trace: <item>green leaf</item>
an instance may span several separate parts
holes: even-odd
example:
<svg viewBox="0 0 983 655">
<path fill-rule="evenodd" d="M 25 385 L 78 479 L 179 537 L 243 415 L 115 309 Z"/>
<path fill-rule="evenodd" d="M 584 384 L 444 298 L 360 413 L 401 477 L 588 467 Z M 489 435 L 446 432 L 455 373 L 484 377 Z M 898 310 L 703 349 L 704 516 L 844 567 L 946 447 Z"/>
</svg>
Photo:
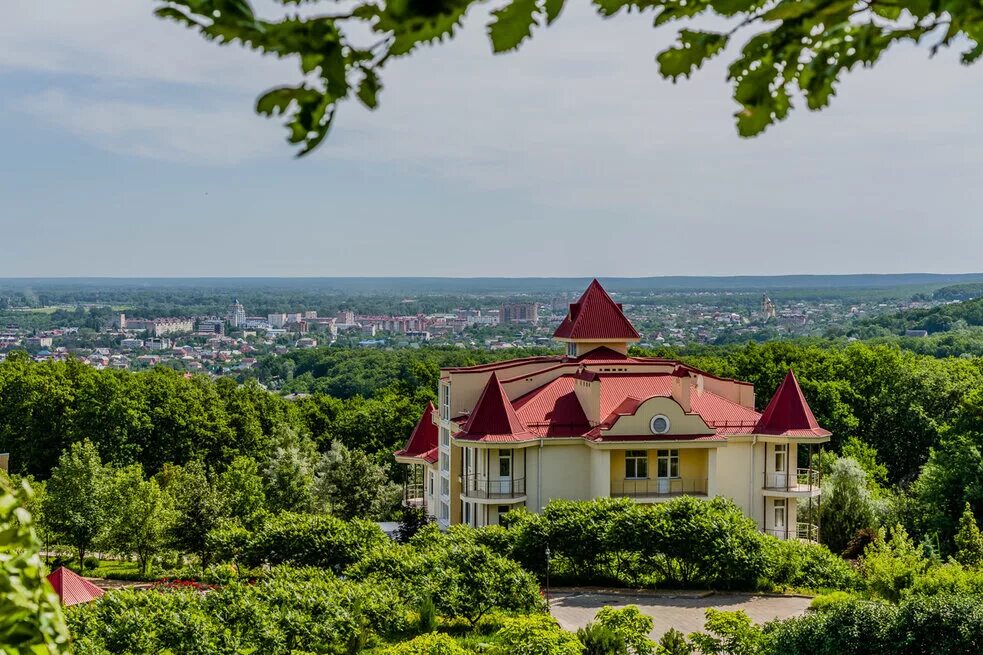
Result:
<svg viewBox="0 0 983 655">
<path fill-rule="evenodd" d="M 558 17 L 564 6 L 564 0 L 544 0 L 544 8 L 546 15 L 546 24 L 551 25 Z"/>
<path fill-rule="evenodd" d="M 367 108 L 374 109 L 378 106 L 378 94 L 382 87 L 382 85 L 375 71 L 371 69 L 363 69 L 364 76 L 357 89 L 357 97 Z"/>
<path fill-rule="evenodd" d="M 701 67 L 704 62 L 720 52 L 726 47 L 729 36 L 722 33 L 681 30 L 679 35 L 681 46 L 663 51 L 657 57 L 661 74 L 674 80 L 681 76 L 688 76 L 697 68 Z"/>
<path fill-rule="evenodd" d="M 762 15 L 762 20 L 767 21 L 788 20 L 798 18 L 814 11 L 818 4 L 817 0 L 787 0 L 780 3 L 773 8 Z"/>
<path fill-rule="evenodd" d="M 743 137 L 751 137 L 761 133 L 773 122 L 770 106 L 758 105 L 760 106 L 746 106 L 740 111 L 736 113 L 738 133 Z"/>
<path fill-rule="evenodd" d="M 622 9 L 630 5 L 631 4 L 630 0 L 592 0 L 592 2 L 595 7 L 602 16 L 609 17 L 614 15 Z"/>
<path fill-rule="evenodd" d="M 297 97 L 299 90 L 297 87 L 277 87 L 269 91 L 258 98 L 256 106 L 256 112 L 268 116 L 282 114 L 287 110 L 290 105 Z"/>
<path fill-rule="evenodd" d="M 877 2 L 872 5 L 871 8 L 874 14 L 889 20 L 896 20 L 901 16 L 902 10 L 900 6 L 893 6 L 887 5 Z"/>
<path fill-rule="evenodd" d="M 160 7 L 154 10 L 154 14 L 160 18 L 169 19 L 192 28 L 201 28 L 202 24 L 197 21 L 178 9 L 164 6 L 166 7 Z"/>
<path fill-rule="evenodd" d="M 491 40 L 494 52 L 499 53 L 517 49 L 522 42 L 531 36 L 532 27 L 536 23 L 536 15 L 540 12 L 535 0 L 514 0 L 509 4 L 492 12 L 494 18 L 488 27 L 489 36 Z"/>
</svg>

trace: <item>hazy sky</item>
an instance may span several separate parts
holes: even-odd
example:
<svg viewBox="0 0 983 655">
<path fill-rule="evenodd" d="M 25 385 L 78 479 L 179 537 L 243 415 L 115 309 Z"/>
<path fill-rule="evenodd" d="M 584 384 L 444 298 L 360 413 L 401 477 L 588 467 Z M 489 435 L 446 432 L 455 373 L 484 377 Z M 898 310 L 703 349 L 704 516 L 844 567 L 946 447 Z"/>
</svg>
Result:
<svg viewBox="0 0 983 655">
<path fill-rule="evenodd" d="M 601 20 L 580 0 L 516 54 L 491 56 L 482 15 L 473 15 L 459 38 L 388 66 L 379 111 L 342 106 L 332 137 L 313 156 L 295 161 L 279 121 L 259 118 L 252 111 L 256 96 L 271 85 L 297 81 L 295 66 L 237 48 L 221 48 L 174 24 L 153 18 L 151 0 L 4 0 L 0 32 L 0 276 L 405 275 L 518 276 L 983 271 L 983 65 L 966 69 L 950 51 L 930 61 L 924 48 L 897 46 L 876 69 L 850 73 L 830 108 L 820 114 L 801 110 L 757 140 L 738 139 L 722 60 L 675 85 L 659 78 L 653 55 L 672 38 L 672 29 L 652 30 L 650 15 Z"/>
</svg>

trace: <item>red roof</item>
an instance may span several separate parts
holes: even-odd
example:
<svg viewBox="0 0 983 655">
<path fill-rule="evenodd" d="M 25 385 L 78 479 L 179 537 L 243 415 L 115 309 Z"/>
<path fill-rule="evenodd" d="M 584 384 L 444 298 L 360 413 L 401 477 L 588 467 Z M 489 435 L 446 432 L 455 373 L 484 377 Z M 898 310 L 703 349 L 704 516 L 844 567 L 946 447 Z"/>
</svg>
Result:
<svg viewBox="0 0 983 655">
<path fill-rule="evenodd" d="M 437 460 L 438 430 L 437 426 L 433 423 L 432 414 L 435 410 L 433 403 L 429 401 L 424 411 L 403 449 L 394 453 L 398 457 L 404 457 L 425 459 L 432 462 Z"/>
<path fill-rule="evenodd" d="M 530 440 L 535 438 L 519 418 L 498 378 L 497 374 L 493 372 L 467 421 L 464 426 L 463 433 L 458 435 L 458 438 L 501 442 Z"/>
<path fill-rule="evenodd" d="M 554 333 L 555 338 L 602 340 L 609 339 L 613 341 L 626 340 L 638 340 L 640 336 L 623 312 L 621 304 L 614 302 L 595 278 L 577 302 L 570 304 L 568 314 Z"/>
<path fill-rule="evenodd" d="M 102 589 L 65 567 L 59 567 L 47 576 L 48 581 L 61 599 L 62 603 L 66 607 L 95 600 L 105 594 Z"/>
<path fill-rule="evenodd" d="M 754 429 L 754 433 L 766 435 L 797 436 L 811 436 L 824 437 L 831 436 L 830 432 L 820 427 L 806 401 L 792 370 L 790 369 L 785 378 L 768 405 Z"/>
</svg>

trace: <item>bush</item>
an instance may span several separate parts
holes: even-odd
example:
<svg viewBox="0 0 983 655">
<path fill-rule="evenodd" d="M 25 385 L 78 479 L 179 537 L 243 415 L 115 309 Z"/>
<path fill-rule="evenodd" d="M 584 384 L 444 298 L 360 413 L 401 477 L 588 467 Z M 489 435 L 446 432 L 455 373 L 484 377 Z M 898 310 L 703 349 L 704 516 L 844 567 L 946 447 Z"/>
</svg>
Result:
<svg viewBox="0 0 983 655">
<path fill-rule="evenodd" d="M 339 571 L 363 559 L 373 548 L 389 541 L 385 534 L 372 522 L 357 520 L 347 522 L 332 516 L 290 513 L 284 512 L 270 518 L 258 529 L 248 550 L 251 565 L 269 564 L 274 565 L 284 564 L 328 568 Z"/>
<path fill-rule="evenodd" d="M 670 628 L 660 639 L 658 643 L 659 647 L 657 651 L 658 655 L 691 655 L 692 648 L 682 633 L 674 628 Z"/>
<path fill-rule="evenodd" d="M 829 589 L 853 590 L 859 587 L 859 577 L 850 565 L 840 557 L 832 553 L 826 546 L 792 540 L 783 540 L 767 536 L 764 539 L 765 570 L 764 577 L 770 584 L 783 588 Z"/>
<path fill-rule="evenodd" d="M 577 637 L 583 645 L 583 655 L 628 655 L 627 645 L 612 629 L 597 622 L 591 622 L 576 631 Z"/>
<path fill-rule="evenodd" d="M 422 635 L 408 641 L 385 648 L 379 651 L 379 655 L 467 655 L 471 652 L 460 645 L 451 637 L 443 634 L 430 633 Z"/>
<path fill-rule="evenodd" d="M 770 623 L 765 628 L 767 640 L 762 655 L 888 655 L 892 652 L 890 636 L 897 613 L 896 607 L 880 602 L 855 600 L 830 604 L 824 611 L 811 613 L 801 617 Z"/>
<path fill-rule="evenodd" d="M 574 634 L 562 630 L 553 618 L 546 615 L 535 614 L 505 620 L 497 635 L 498 642 L 488 650 L 489 655 L 582 655 L 583 645 Z"/>
<path fill-rule="evenodd" d="M 636 605 L 630 605 L 623 608 L 603 607 L 596 615 L 595 622 L 612 632 L 625 646 L 624 651 L 633 655 L 651 655 L 655 649 L 655 644 L 648 637 L 653 628 L 653 619 L 641 613 Z"/>
<path fill-rule="evenodd" d="M 809 609 L 813 611 L 824 611 L 836 605 L 854 600 L 856 598 L 852 594 L 842 591 L 835 591 L 828 594 L 817 596 L 810 602 Z"/>
<path fill-rule="evenodd" d="M 955 562 L 951 562 L 941 565 L 933 566 L 915 578 L 910 588 L 905 593 L 914 596 L 924 596 L 944 594 L 957 595 L 972 595 L 983 596 L 983 571 L 967 568 Z"/>
</svg>

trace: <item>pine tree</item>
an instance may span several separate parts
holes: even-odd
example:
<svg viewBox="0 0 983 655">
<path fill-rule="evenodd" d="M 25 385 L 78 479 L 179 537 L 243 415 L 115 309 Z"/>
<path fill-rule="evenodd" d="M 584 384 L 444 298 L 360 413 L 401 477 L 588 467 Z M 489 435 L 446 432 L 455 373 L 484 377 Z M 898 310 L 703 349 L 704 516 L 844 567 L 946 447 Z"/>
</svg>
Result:
<svg viewBox="0 0 983 655">
<path fill-rule="evenodd" d="M 965 566 L 975 568 L 983 567 L 983 536 L 977 524 L 970 504 L 967 502 L 959 523 L 959 528 L 954 538 L 957 549 L 956 559 Z"/>
</svg>

